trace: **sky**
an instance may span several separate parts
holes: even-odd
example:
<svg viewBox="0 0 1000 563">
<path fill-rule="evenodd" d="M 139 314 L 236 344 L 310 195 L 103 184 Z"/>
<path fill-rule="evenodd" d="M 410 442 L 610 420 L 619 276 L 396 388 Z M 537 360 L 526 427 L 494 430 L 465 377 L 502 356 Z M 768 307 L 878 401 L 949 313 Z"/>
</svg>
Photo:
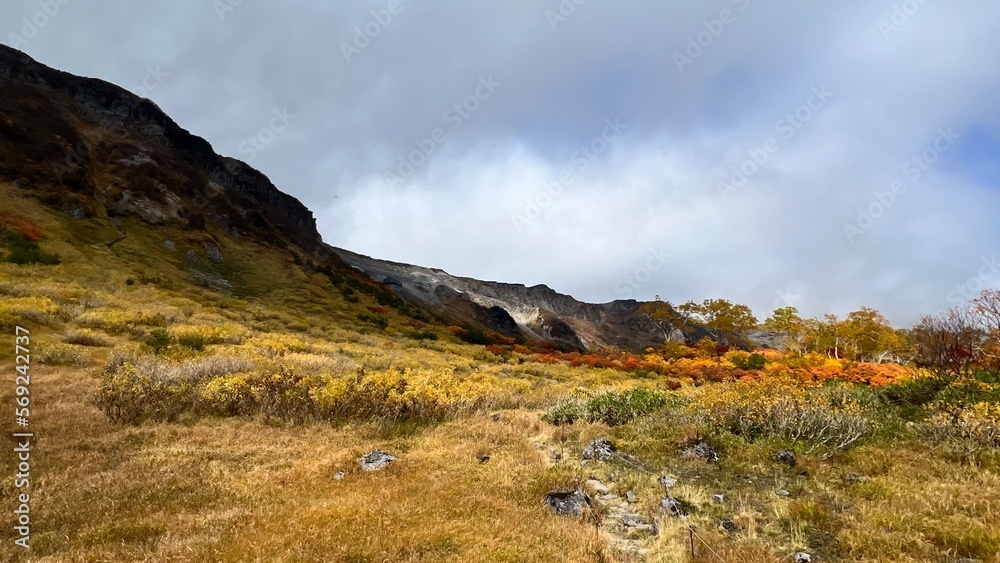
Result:
<svg viewBox="0 0 1000 563">
<path fill-rule="evenodd" d="M 846 0 L 834 3 L 745 0 L 710 0 L 701 2 L 577 0 L 361 0 L 267 2 L 251 0 L 6 0 L 0 10 L 0 41 L 60 70 L 107 80 L 153 100 L 184 128 L 207 139 L 218 153 L 246 161 L 313 210 L 325 242 L 375 257 L 443 269 L 455 275 L 549 287 L 589 302 L 660 297 L 675 302 L 721 297 L 749 305 L 762 321 L 776 307 L 795 306 L 808 317 L 874 307 L 901 326 L 963 302 L 984 288 L 1000 288 L 1000 64 L 1000 4 L 992 0 Z"/>
</svg>

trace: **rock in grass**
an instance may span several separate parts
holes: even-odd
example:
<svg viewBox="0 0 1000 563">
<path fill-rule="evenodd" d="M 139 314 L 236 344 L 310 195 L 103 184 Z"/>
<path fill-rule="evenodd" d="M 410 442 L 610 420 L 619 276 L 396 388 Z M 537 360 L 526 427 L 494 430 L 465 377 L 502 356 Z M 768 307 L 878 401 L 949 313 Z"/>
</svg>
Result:
<svg viewBox="0 0 1000 563">
<path fill-rule="evenodd" d="M 737 523 L 731 518 L 728 517 L 723 519 L 718 522 L 719 528 L 724 531 L 731 533 L 735 533 L 739 531 L 739 527 Z"/>
<path fill-rule="evenodd" d="M 782 463 L 791 467 L 795 467 L 797 463 L 797 459 L 794 451 L 790 450 L 777 450 L 772 456 L 775 461 Z"/>
<path fill-rule="evenodd" d="M 638 499 L 637 500 L 637 495 L 632 491 L 631 490 L 626 493 L 626 498 L 627 502 L 632 503 L 636 503 Z"/>
<path fill-rule="evenodd" d="M 693 446 L 682 451 L 682 454 L 688 457 L 698 458 L 703 459 L 711 463 L 718 462 L 719 458 L 718 453 L 711 446 L 704 442 L 699 442 Z"/>
<path fill-rule="evenodd" d="M 812 563 L 812 555 L 804 552 L 798 552 L 794 554 L 793 559 L 794 563 Z"/>
<path fill-rule="evenodd" d="M 864 476 L 857 473 L 851 472 L 844 476 L 844 481 L 848 483 L 861 483 L 867 481 L 868 478 Z"/>
<path fill-rule="evenodd" d="M 662 476 L 657 479 L 657 483 L 662 486 L 668 489 L 674 487 L 677 483 L 677 479 L 673 477 L 667 476 Z"/>
<path fill-rule="evenodd" d="M 693 508 L 691 504 L 681 499 L 668 496 L 661 499 L 660 506 L 661 512 L 665 512 L 672 516 L 677 517 L 685 516 L 691 513 Z"/>
<path fill-rule="evenodd" d="M 792 496 L 790 492 L 784 489 L 780 489 L 776 491 L 776 494 L 781 497 L 787 497 Z"/>
<path fill-rule="evenodd" d="M 592 491 L 598 495 L 607 495 L 609 492 L 609 488 L 604 484 L 598 480 L 594 479 L 590 479 L 585 482 L 585 487 Z"/>
<path fill-rule="evenodd" d="M 584 450 L 582 455 L 584 459 L 590 459 L 602 461 L 609 461 L 615 457 L 616 449 L 610 441 L 605 438 L 599 438 L 590 443 Z"/>
<path fill-rule="evenodd" d="M 368 471 L 373 471 L 382 469 L 388 466 L 391 462 L 396 460 L 395 457 L 378 449 L 376 449 L 360 457 L 359 461 L 363 470 Z"/>
<path fill-rule="evenodd" d="M 572 491 L 551 491 L 545 495 L 545 504 L 556 514 L 566 516 L 579 516 L 585 508 L 591 504 L 591 500 L 589 496 L 578 490 Z"/>
<path fill-rule="evenodd" d="M 334 475 L 334 479 L 337 480 L 342 480 L 345 476 L 346 475 L 344 471 L 337 471 Z"/>
<path fill-rule="evenodd" d="M 713 502 L 717 504 L 723 504 L 725 499 L 724 495 L 722 494 L 714 494 L 712 497 Z"/>
</svg>

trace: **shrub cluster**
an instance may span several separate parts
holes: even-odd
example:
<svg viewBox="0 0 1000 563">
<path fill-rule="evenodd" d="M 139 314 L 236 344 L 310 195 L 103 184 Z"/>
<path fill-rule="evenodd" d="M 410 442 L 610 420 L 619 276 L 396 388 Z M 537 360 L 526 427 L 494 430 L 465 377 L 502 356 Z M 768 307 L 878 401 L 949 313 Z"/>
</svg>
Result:
<svg viewBox="0 0 1000 563">
<path fill-rule="evenodd" d="M 360 370 L 352 374 L 303 370 L 292 363 L 235 357 L 214 356 L 186 362 L 169 362 L 156 356 L 113 355 L 106 369 L 95 400 L 98 407 L 114 422 L 137 424 L 148 421 L 175 421 L 185 413 L 195 416 L 232 416 L 261 417 L 266 420 L 299 423 L 310 420 L 376 419 L 383 420 L 435 420 L 509 403 L 529 390 L 529 383 L 484 375 L 458 377 L 437 372 L 406 371 L 394 368 L 370 374 Z"/>
<path fill-rule="evenodd" d="M 590 398 L 572 398 L 561 401 L 542 415 L 542 420 L 555 425 L 572 424 L 577 420 L 602 423 L 612 426 L 627 424 L 640 417 L 651 414 L 667 406 L 670 402 L 668 395 L 659 391 L 644 389 L 635 389 L 621 392 L 607 392 Z"/>
</svg>

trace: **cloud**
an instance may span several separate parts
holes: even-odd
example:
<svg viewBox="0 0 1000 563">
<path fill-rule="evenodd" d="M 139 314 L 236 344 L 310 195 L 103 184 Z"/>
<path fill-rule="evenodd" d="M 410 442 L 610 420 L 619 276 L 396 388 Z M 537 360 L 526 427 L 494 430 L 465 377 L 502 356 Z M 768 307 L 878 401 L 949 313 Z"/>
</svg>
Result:
<svg viewBox="0 0 1000 563">
<path fill-rule="evenodd" d="M 253 164 L 315 211 L 327 242 L 374 256 L 446 269 L 457 275 L 549 286 L 589 301 L 660 296 L 677 301 L 721 296 L 749 304 L 761 318 L 776 306 L 796 305 L 809 316 L 873 306 L 900 324 L 949 306 L 954 287 L 963 287 L 999 249 L 996 220 L 1000 109 L 994 101 L 1000 82 L 1000 40 L 993 28 L 1000 6 L 987 0 L 953 3 L 931 0 L 844 2 L 834 5 L 725 0 L 678 6 L 646 0 L 627 3 L 512 0 L 504 3 L 446 1 L 288 2 L 278 5 L 220 0 L 233 9 L 218 12 L 213 2 L 133 3 L 68 1 L 22 49 L 47 64 L 135 89 L 156 64 L 169 75 L 148 95 L 183 126 L 208 139 L 218 152 L 239 158 L 241 143 L 267 126 L 275 110 L 296 116 L 255 158 Z M 6 44 L 41 4 L 21 0 L 6 3 L 0 37 Z M 933 147 L 941 129 L 951 128 L 959 138 L 915 176 L 907 165 Z M 434 147 L 404 176 L 398 167 L 430 140 Z M 596 141 L 615 118 L 629 127 L 615 140 Z M 862 233 L 850 238 L 844 226 L 865 223 Z M 483 78 L 499 84 L 485 97 Z M 820 103 L 817 88 L 832 93 Z"/>
</svg>

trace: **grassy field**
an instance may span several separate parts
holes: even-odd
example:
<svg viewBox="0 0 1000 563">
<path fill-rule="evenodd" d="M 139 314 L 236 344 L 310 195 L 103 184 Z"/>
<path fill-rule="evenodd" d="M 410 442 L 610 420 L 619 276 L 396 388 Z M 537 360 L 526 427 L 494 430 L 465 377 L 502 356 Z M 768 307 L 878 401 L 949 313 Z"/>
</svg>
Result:
<svg viewBox="0 0 1000 563">
<path fill-rule="evenodd" d="M 637 358 L 564 357 L 516 346 L 488 347 L 461 342 L 454 328 L 378 302 L 380 297 L 310 268 L 289 253 L 211 233 L 226 259 L 222 266 L 205 259 L 201 238 L 124 220 L 122 241 L 104 217 L 70 223 L 6 187 L 18 213 L 2 219 L 10 232 L 29 227 L 41 252 L 59 256 L 59 263 L 0 264 L 0 360 L 7 374 L 0 396 L 14 431 L 14 327 L 30 329 L 32 465 L 31 553 L 13 545 L 15 455 L 10 447 L 1 453 L 4 538 L 0 559 L 44 561 L 719 561 L 788 561 L 799 550 L 829 561 L 1000 561 L 1000 482 L 999 383 L 990 372 L 952 381 L 918 370 L 766 353 L 766 366 L 740 371 L 729 357 L 667 358 L 654 349 Z M 657 535 L 611 530 L 607 506 L 574 518 L 553 515 L 543 503 L 547 491 L 586 488 L 588 479 L 601 480 L 615 495 L 636 494 L 630 510 L 658 523 Z M 581 450 L 598 437 L 608 437 L 627 457 L 581 464 Z M 383 471 L 361 472 L 357 458 L 376 447 L 398 458 Z M 683 518 L 661 512 L 659 501 L 668 494 L 686 506 Z M 717 463 L 684 453 L 702 442 L 718 452 Z M 636 556 L 614 548 L 626 536 L 648 551 Z M 796 451 L 794 467 L 774 460 L 781 448 Z M 668 491 L 656 481 L 664 474 L 678 480 Z M 689 529 L 699 534 L 694 558 L 689 551 Z M 718 526 L 728 517 L 735 531 Z"/>
</svg>

